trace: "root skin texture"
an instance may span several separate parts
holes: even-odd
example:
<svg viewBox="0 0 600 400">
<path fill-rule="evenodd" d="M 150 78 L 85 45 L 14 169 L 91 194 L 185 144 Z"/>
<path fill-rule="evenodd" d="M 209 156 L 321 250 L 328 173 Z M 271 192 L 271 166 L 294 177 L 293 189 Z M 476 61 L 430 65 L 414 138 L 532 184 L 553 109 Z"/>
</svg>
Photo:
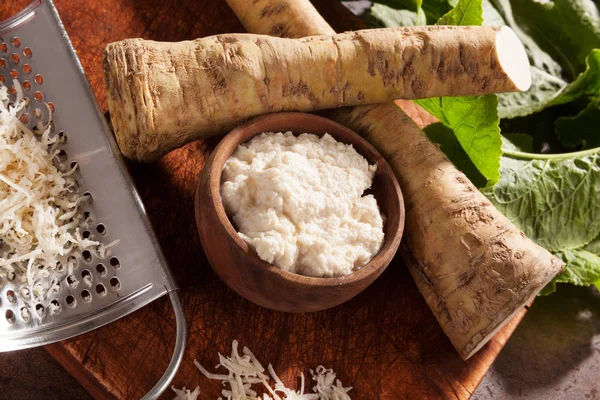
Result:
<svg viewBox="0 0 600 400">
<path fill-rule="evenodd" d="M 394 171 L 402 188 L 406 207 L 406 224 L 402 247 L 402 255 L 419 289 L 446 334 L 462 358 L 467 359 L 486 343 L 511 317 L 522 309 L 563 267 L 562 261 L 530 240 L 492 205 L 425 135 L 419 127 L 394 103 L 341 109 L 333 112 L 333 118 L 361 134 L 384 156 Z M 227 0 L 245 27 L 253 33 L 271 33 L 273 24 L 286 23 L 280 18 L 259 17 L 263 7 L 277 5 L 288 13 L 289 21 L 303 21 L 316 27 L 326 23 L 307 0 L 254 0 Z M 305 29 L 299 24 L 294 34 L 298 36 L 315 34 L 314 29 Z M 320 34 L 330 34 L 334 31 L 327 26 Z"/>
<path fill-rule="evenodd" d="M 524 52 L 514 51 L 508 55 L 506 49 L 520 43 L 509 28 L 428 26 L 423 27 L 363 30 L 331 36 L 315 36 L 298 39 L 287 39 L 251 34 L 225 34 L 184 42 L 168 43 L 131 39 L 109 44 L 104 53 L 104 69 L 110 112 L 118 143 L 125 156 L 141 161 L 152 161 L 190 141 L 225 132 L 241 120 L 264 113 L 282 111 L 307 111 L 388 102 L 397 99 L 411 99 L 441 96 L 459 96 L 527 90 L 529 75 L 529 64 Z"/>
<path fill-rule="evenodd" d="M 395 104 L 368 106 L 336 112 L 336 119 L 360 133 L 384 156 L 395 172 L 405 196 L 406 216 L 405 234 L 401 249 L 403 256 L 419 289 L 450 340 L 463 358 L 468 358 L 485 343 L 508 318 L 527 304 L 532 297 L 562 269 L 563 262 L 529 239 L 492 205 L 486 197 L 470 182 Z"/>
</svg>

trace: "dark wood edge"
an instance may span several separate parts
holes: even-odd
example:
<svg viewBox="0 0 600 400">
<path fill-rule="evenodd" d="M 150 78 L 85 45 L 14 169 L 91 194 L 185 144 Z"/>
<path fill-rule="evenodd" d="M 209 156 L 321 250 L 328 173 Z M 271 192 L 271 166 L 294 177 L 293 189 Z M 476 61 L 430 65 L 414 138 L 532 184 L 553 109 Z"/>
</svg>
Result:
<svg viewBox="0 0 600 400">
<path fill-rule="evenodd" d="M 81 363 L 77 358 L 59 343 L 43 346 L 47 352 L 71 375 L 75 378 L 94 399 L 101 400 L 116 400 L 117 398 L 90 372 Z"/>
</svg>

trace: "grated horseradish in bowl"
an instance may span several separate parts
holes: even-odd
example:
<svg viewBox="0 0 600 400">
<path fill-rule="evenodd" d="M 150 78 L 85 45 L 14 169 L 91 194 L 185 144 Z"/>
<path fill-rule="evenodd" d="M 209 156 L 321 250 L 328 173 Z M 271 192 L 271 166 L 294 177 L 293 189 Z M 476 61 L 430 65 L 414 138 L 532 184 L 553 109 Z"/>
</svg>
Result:
<svg viewBox="0 0 600 400">
<path fill-rule="evenodd" d="M 225 163 L 222 174 L 221 195 L 227 214 L 232 220 L 241 238 L 265 261 L 285 270 L 306 276 L 321 277 L 345 276 L 361 268 L 379 251 L 384 238 L 383 219 L 373 194 L 364 194 L 372 185 L 377 165 L 372 165 L 350 145 L 339 142 L 326 132 L 322 137 L 309 133 L 295 135 L 289 131 L 285 133 L 263 133 L 240 145 Z"/>
<path fill-rule="evenodd" d="M 214 270 L 231 288 L 250 301 L 272 309 L 291 312 L 317 311 L 343 303 L 361 292 L 383 272 L 398 249 L 404 225 L 404 204 L 398 183 L 390 167 L 371 145 L 357 134 L 330 120 L 309 114 L 297 113 L 278 113 L 257 117 L 234 129 L 219 143 L 204 167 L 196 195 L 196 219 L 199 235 L 206 255 Z M 287 132 L 263 136 L 263 132 Z"/>
</svg>

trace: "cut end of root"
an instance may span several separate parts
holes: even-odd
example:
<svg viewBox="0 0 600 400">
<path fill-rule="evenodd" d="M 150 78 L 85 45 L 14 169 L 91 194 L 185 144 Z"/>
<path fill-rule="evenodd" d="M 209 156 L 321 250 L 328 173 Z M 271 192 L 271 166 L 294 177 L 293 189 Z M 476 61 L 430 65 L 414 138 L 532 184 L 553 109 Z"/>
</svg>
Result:
<svg viewBox="0 0 600 400">
<path fill-rule="evenodd" d="M 506 26 L 504 26 L 496 32 L 496 47 L 497 57 L 503 70 L 512 81 L 517 91 L 524 91 L 528 90 L 531 84 L 531 74 L 529 61 L 523 45 L 512 29 Z"/>
</svg>

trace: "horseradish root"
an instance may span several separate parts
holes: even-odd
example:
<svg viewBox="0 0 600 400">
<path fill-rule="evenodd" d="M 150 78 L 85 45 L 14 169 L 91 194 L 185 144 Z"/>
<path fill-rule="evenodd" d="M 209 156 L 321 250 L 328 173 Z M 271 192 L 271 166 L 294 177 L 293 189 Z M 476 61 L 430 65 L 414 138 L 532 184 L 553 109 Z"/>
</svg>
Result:
<svg viewBox="0 0 600 400">
<path fill-rule="evenodd" d="M 439 96 L 458 96 L 526 90 L 530 83 L 529 64 L 522 45 L 510 28 L 429 26 L 423 27 L 365 30 L 330 36 L 316 36 L 300 39 L 286 39 L 246 34 L 226 34 L 177 43 L 165 43 L 134 39 L 108 44 L 104 56 L 104 69 L 110 112 L 118 143 L 124 155 L 141 161 L 151 161 L 190 141 L 224 132 L 245 118 L 276 111 L 308 111 L 346 106 L 387 102 L 398 98 L 411 99 Z"/>
<path fill-rule="evenodd" d="M 468 358 L 489 340 L 512 316 L 523 308 L 563 267 L 562 261 L 529 239 L 492 205 L 489 201 L 447 158 L 397 106 L 391 104 L 382 106 L 368 106 L 340 111 L 336 118 L 365 137 L 386 159 L 396 174 L 405 198 L 406 214 L 405 236 L 401 248 L 402 255 L 420 291 L 450 340 L 464 359 Z"/>
<path fill-rule="evenodd" d="M 444 331 L 460 355 L 466 359 L 476 352 L 562 268 L 563 262 L 527 238 L 494 207 L 425 135 L 399 107 L 392 103 L 343 109 L 334 113 L 334 118 L 362 135 L 385 157 L 395 173 L 402 188 L 406 207 L 406 224 L 402 247 L 402 255 L 418 287 Z M 283 24 L 282 13 L 273 17 L 261 10 L 275 7 L 286 12 L 293 21 L 308 21 L 322 26 L 324 21 L 307 0 L 258 0 L 251 4 L 245 0 L 227 0 L 245 27 L 255 33 L 268 33 L 273 31 L 273 24 Z M 301 30 L 293 31 L 299 36 L 315 32 Z M 328 27 L 320 33 L 333 34 L 334 30 Z"/>
</svg>

